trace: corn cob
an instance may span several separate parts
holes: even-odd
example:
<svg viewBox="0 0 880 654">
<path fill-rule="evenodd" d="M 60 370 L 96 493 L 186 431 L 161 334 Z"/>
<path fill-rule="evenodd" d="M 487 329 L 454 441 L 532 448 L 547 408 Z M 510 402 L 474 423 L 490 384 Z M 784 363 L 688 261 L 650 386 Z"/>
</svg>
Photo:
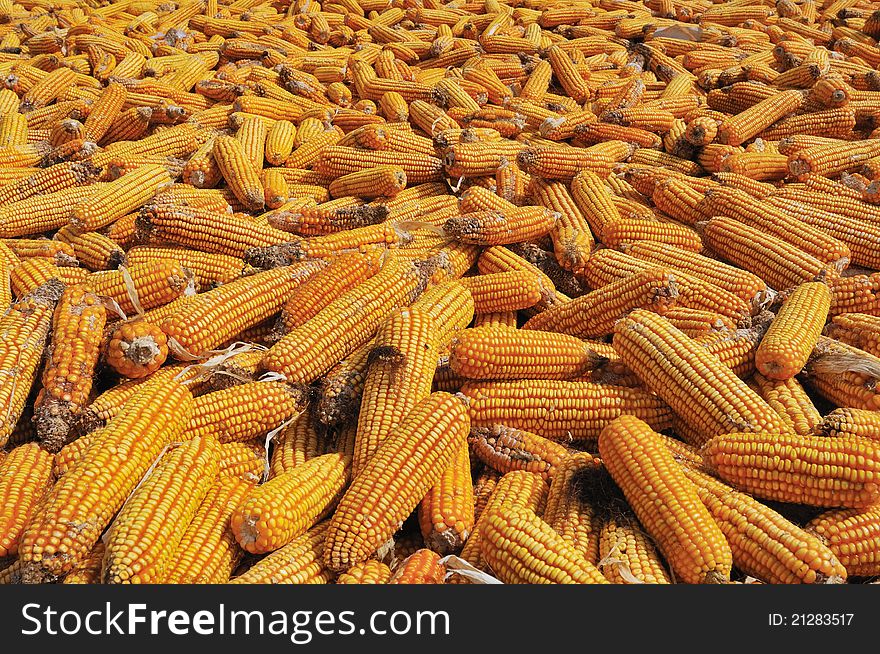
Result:
<svg viewBox="0 0 880 654">
<path fill-rule="evenodd" d="M 79 286 L 74 286 L 64 292 L 55 310 L 47 360 L 42 377 L 43 388 L 35 407 L 35 419 L 38 437 L 49 452 L 56 452 L 71 439 L 69 435 L 76 417 L 84 408 L 90 394 L 94 372 L 98 362 L 101 339 L 107 313 L 98 296 Z"/>
<path fill-rule="evenodd" d="M 0 443 L 5 445 L 13 431 L 22 413 L 28 395 L 36 375 L 52 320 L 55 305 L 64 290 L 59 282 L 52 280 L 12 305 L 0 319 L 0 332 L 4 346 L 0 360 L 0 370 L 4 371 L 4 378 L 0 388 L 0 406 L 4 407 L 4 415 L 0 431 Z"/>
<path fill-rule="evenodd" d="M 875 443 L 865 438 L 844 436 L 829 439 L 818 436 L 801 436 L 777 432 L 762 431 L 755 433 L 733 433 L 717 436 L 705 444 L 702 453 L 707 463 L 722 480 L 759 498 L 818 506 L 856 508 L 866 508 L 877 502 L 880 497 L 880 488 L 876 481 L 880 472 Z"/>
<path fill-rule="evenodd" d="M 267 352 L 261 365 L 267 370 L 285 374 L 290 381 L 313 381 L 325 373 L 335 364 L 367 340 L 379 325 L 395 307 L 411 301 L 411 296 L 419 292 L 420 276 L 404 262 L 390 254 L 378 273 L 336 299 L 299 327 L 289 332 Z"/>
<path fill-rule="evenodd" d="M 473 429 L 468 439 L 471 448 L 477 458 L 498 471 L 504 473 L 519 469 L 542 475 L 545 480 L 549 480 L 559 466 L 563 464 L 569 453 L 565 447 L 532 433 L 497 424 L 490 427 L 477 428 Z"/>
<path fill-rule="evenodd" d="M 232 137 L 226 136 L 220 136 L 215 139 L 212 152 L 217 166 L 238 200 L 249 210 L 262 210 L 265 205 L 265 192 L 257 169 L 253 161 L 249 159 L 239 140 Z"/>
<path fill-rule="evenodd" d="M 421 533 L 428 548 L 443 555 L 458 551 L 467 540 L 474 526 L 474 491 L 471 481 L 471 469 L 469 452 L 467 443 L 463 443 L 443 473 L 440 479 L 428 492 L 419 504 L 418 516 Z"/>
<path fill-rule="evenodd" d="M 40 258 L 46 259 L 57 266 L 77 266 L 78 262 L 72 247 L 68 244 L 46 239 L 8 239 L 3 242 L 6 248 L 20 260 L 26 260 Z"/>
<path fill-rule="evenodd" d="M 194 402 L 192 418 L 183 436 L 188 439 L 211 436 L 223 443 L 234 441 L 244 442 L 262 435 L 284 424 L 303 410 L 305 402 L 303 389 L 278 381 L 257 381 L 238 385 L 199 396 Z M 254 407 L 260 407 L 259 416 L 251 416 Z"/>
<path fill-rule="evenodd" d="M 826 327 L 824 332 L 827 336 L 865 351 L 876 356 L 880 355 L 880 317 L 857 313 L 846 313 L 832 317 L 831 321 Z"/>
<path fill-rule="evenodd" d="M 430 314 L 416 308 L 393 311 L 380 327 L 373 345 L 360 408 L 352 474 L 356 478 L 365 468 L 386 437 L 398 427 L 413 407 L 429 395 L 439 349 L 439 334 L 436 324 Z"/>
<path fill-rule="evenodd" d="M 596 567 L 584 558 L 546 523 L 528 508 L 514 506 L 497 510 L 487 509 L 486 519 L 481 526 L 481 552 L 493 572 L 505 583 L 565 583 L 598 584 L 608 583 Z"/>
<path fill-rule="evenodd" d="M 145 245 L 133 247 L 126 252 L 127 263 L 131 266 L 157 259 L 176 259 L 183 266 L 192 272 L 200 291 L 210 290 L 216 286 L 230 282 L 254 271 L 241 259 L 228 255 L 205 252 L 179 247 Z"/>
<path fill-rule="evenodd" d="M 332 575 L 321 562 L 326 548 L 326 539 L 329 534 L 328 523 L 324 522 L 314 527 L 285 546 L 262 559 L 243 574 L 232 579 L 231 584 L 325 584 L 331 581 Z"/>
<path fill-rule="evenodd" d="M 814 427 L 815 433 L 827 436 L 857 436 L 880 441 L 880 413 L 863 409 L 839 408 L 827 414 Z"/>
<path fill-rule="evenodd" d="M 103 583 L 144 583 L 155 582 L 162 579 L 188 526 L 218 474 L 218 450 L 216 440 L 209 437 L 189 441 L 163 455 L 158 464 L 127 500 L 107 532 L 106 551 L 102 568 Z M 157 500 L 162 510 L 157 511 Z"/>
<path fill-rule="evenodd" d="M 247 328 L 257 324 L 277 313 L 290 292 L 323 267 L 322 263 L 311 261 L 259 273 L 230 282 L 198 296 L 164 319 L 160 326 L 169 339 L 169 345 L 176 357 L 185 358 L 189 355 L 197 355 L 217 347 Z"/>
<path fill-rule="evenodd" d="M 452 343 L 449 358 L 449 366 L 455 374 L 472 379 L 565 379 L 579 377 L 598 366 L 604 359 L 587 343 L 567 335 L 536 331 L 498 329 L 490 326 L 465 330 L 459 333 Z M 540 358 L 532 359 L 531 355 L 536 352 L 545 352 Z"/>
<path fill-rule="evenodd" d="M 96 584 L 100 583 L 102 563 L 106 550 L 103 541 L 98 541 L 90 553 L 87 559 L 79 563 L 66 575 L 62 581 L 63 584 Z"/>
<path fill-rule="evenodd" d="M 449 219 L 443 226 L 444 232 L 462 242 L 485 246 L 500 245 L 525 241 L 545 235 L 553 228 L 557 219 L 557 214 L 542 207 L 526 206 L 513 209 L 505 212 L 493 211 L 478 211 Z"/>
<path fill-rule="evenodd" d="M 755 364 L 760 373 L 772 379 L 783 380 L 791 378 L 801 370 L 806 363 L 821 334 L 831 302 L 831 293 L 824 283 L 816 282 L 803 284 L 792 291 L 762 340 L 755 355 Z"/>
<path fill-rule="evenodd" d="M 266 469 L 265 452 L 265 444 L 257 439 L 246 442 L 238 442 L 234 441 L 219 445 L 219 476 L 224 477 L 231 477 L 240 479 L 252 484 L 260 482 Z"/>
<path fill-rule="evenodd" d="M 365 560 L 392 535 L 395 529 L 440 478 L 444 467 L 451 463 L 455 452 L 465 441 L 469 423 L 464 405 L 461 401 L 447 394 L 435 393 L 417 404 L 402 423 L 387 437 L 362 471 L 354 479 L 330 521 L 327 549 L 324 556 L 325 563 L 332 569 L 345 569 Z M 394 497 L 395 505 L 376 513 L 375 508 L 381 497 Z M 360 527 L 364 516 L 370 516 L 370 528 Z M 408 471 L 407 475 L 400 474 L 403 465 Z"/>
<path fill-rule="evenodd" d="M 7 456 L 0 461 L 0 524 L 2 524 L 2 538 L 0 538 L 0 556 L 4 557 L 16 555 L 21 534 L 37 503 L 51 486 L 53 457 L 34 443 L 26 443 L 10 450 Z"/>
<path fill-rule="evenodd" d="M 522 328 L 529 330 L 541 330 L 559 332 L 582 338 L 588 338 L 602 336 L 611 332 L 616 321 L 635 308 L 646 308 L 661 314 L 677 304 L 678 288 L 675 275 L 669 269 L 657 267 L 645 270 L 606 285 L 597 290 L 558 306 L 552 307 L 529 320 Z"/>
<path fill-rule="evenodd" d="M 138 167 L 132 172 L 104 185 L 87 195 L 73 206 L 70 216 L 71 224 L 81 231 L 92 231 L 105 227 L 125 215 L 139 208 L 151 199 L 162 185 L 170 183 L 171 179 L 167 169 L 163 166 L 150 164 Z"/>
<path fill-rule="evenodd" d="M 711 515 L 701 502 L 694 486 L 685 476 L 659 437 L 648 425 L 631 416 L 623 416 L 604 428 L 599 438 L 600 454 L 611 476 L 623 492 L 639 519 L 669 562 L 674 572 L 686 583 L 720 583 L 729 579 L 732 563 L 730 547 Z M 643 494 L 648 486 L 662 498 L 660 505 Z"/>
<path fill-rule="evenodd" d="M 310 460 L 290 471 L 277 476 L 265 484 L 251 491 L 230 517 L 232 530 L 240 546 L 251 553 L 263 553 L 277 550 L 305 532 L 332 512 L 347 485 L 350 461 L 340 454 L 328 454 Z"/>
<path fill-rule="evenodd" d="M 840 583 L 846 579 L 847 571 L 831 550 L 812 534 L 801 529 L 773 510 L 750 497 L 731 488 L 714 478 L 691 468 L 683 467 L 682 472 L 694 485 L 701 500 L 710 512 L 730 544 L 735 565 L 748 574 L 770 583 Z"/>
<path fill-rule="evenodd" d="M 765 233 L 731 218 L 721 217 L 714 217 L 704 224 L 702 233 L 705 243 L 714 251 L 722 254 L 723 258 L 737 266 L 746 267 L 775 290 L 784 290 L 805 282 L 810 282 L 823 277 L 827 274 L 828 268 L 818 259 L 783 240 Z"/>
<path fill-rule="evenodd" d="M 105 428 L 92 433 L 92 441 L 78 462 L 57 482 L 32 516 L 23 534 L 19 547 L 19 555 L 25 567 L 25 581 L 32 583 L 63 574 L 85 558 L 113 517 L 165 446 L 175 441 L 182 433 L 192 413 L 191 393 L 179 383 L 158 378 L 140 386 L 139 391 Z M 57 537 L 59 520 L 68 527 Z"/>
<path fill-rule="evenodd" d="M 440 562 L 440 558 L 437 553 L 427 549 L 421 549 L 410 555 L 397 566 L 388 582 L 390 584 L 443 584 L 446 573 L 446 566 Z"/>
<path fill-rule="evenodd" d="M 95 232 L 80 232 L 71 226 L 62 227 L 53 237 L 59 242 L 69 245 L 72 249 L 77 260 L 85 267 L 93 271 L 115 269 L 127 263 L 126 252 L 117 244 L 102 234 Z"/>
<path fill-rule="evenodd" d="M 469 400 L 468 410 L 474 427 L 490 427 L 495 424 L 503 424 L 511 428 L 526 430 L 548 439 L 559 441 L 596 439 L 604 426 L 622 414 L 631 414 L 640 417 L 657 429 L 665 429 L 670 425 L 671 413 L 668 407 L 656 397 L 643 390 L 590 382 L 537 380 L 507 382 L 467 382 L 460 391 Z"/>
<path fill-rule="evenodd" d="M 366 254 L 352 253 L 344 254 L 299 286 L 290 294 L 281 311 L 278 330 L 282 335 L 302 325 L 316 315 L 322 309 L 345 293 L 372 276 L 379 270 L 380 260 L 371 253 Z"/>
<path fill-rule="evenodd" d="M 880 561 L 877 556 L 878 530 L 878 508 L 866 509 L 850 509 L 834 510 L 823 513 L 812 520 L 806 526 L 806 531 L 814 535 L 834 553 L 850 576 L 874 576 L 880 568 Z"/>
<path fill-rule="evenodd" d="M 701 434 L 703 439 L 727 432 L 734 426 L 742 431 L 785 430 L 784 422 L 766 403 L 715 356 L 694 345 L 690 339 L 658 315 L 637 309 L 615 325 L 613 343 L 623 362 L 632 369 L 649 389 L 655 392 L 690 426 Z"/>
<path fill-rule="evenodd" d="M 214 481 L 195 513 L 178 545 L 174 559 L 167 566 L 164 576 L 164 583 L 226 583 L 243 553 L 236 542 L 229 525 L 229 519 L 233 511 L 243 500 L 253 485 L 238 479 L 222 477 Z"/>
<path fill-rule="evenodd" d="M 165 361 L 168 355 L 167 337 L 156 325 L 141 319 L 124 322 L 114 329 L 104 348 L 104 356 L 107 364 L 123 377 L 134 379 L 145 377 L 156 371 Z"/>
<path fill-rule="evenodd" d="M 324 453 L 325 444 L 322 440 L 322 434 L 314 425 L 309 413 L 304 412 L 279 434 L 275 436 L 273 441 L 274 445 L 270 462 L 269 480 L 291 471 L 308 461 L 319 456 Z"/>
<path fill-rule="evenodd" d="M 377 560 L 369 560 L 360 564 L 356 564 L 340 575 L 335 582 L 338 584 L 385 584 L 390 580 L 392 573 L 389 567 L 385 564 Z"/>
</svg>

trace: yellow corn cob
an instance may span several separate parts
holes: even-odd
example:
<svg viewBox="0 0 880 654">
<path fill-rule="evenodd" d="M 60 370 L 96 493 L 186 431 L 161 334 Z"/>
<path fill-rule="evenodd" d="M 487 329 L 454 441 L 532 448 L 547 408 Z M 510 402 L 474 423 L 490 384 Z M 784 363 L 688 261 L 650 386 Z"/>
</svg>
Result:
<svg viewBox="0 0 880 654">
<path fill-rule="evenodd" d="M 823 262 L 787 242 L 733 219 L 719 216 L 711 219 L 703 226 L 702 235 L 706 244 L 716 252 L 723 253 L 723 258 L 737 266 L 744 268 L 755 274 L 775 290 L 782 290 L 822 277 L 828 269 Z"/>
<path fill-rule="evenodd" d="M 258 438 L 247 442 L 238 442 L 234 441 L 219 445 L 219 476 L 224 477 L 234 477 L 250 483 L 258 483 L 262 478 L 266 467 L 265 452 L 265 445 Z"/>
<path fill-rule="evenodd" d="M 2 242 L 18 259 L 46 258 L 56 265 L 61 266 L 74 266 L 78 265 L 73 248 L 68 244 L 43 238 L 39 239 L 7 239 Z"/>
<path fill-rule="evenodd" d="M 757 304 L 766 296 L 767 287 L 763 280 L 748 271 L 733 267 L 711 258 L 666 244 L 649 241 L 639 241 L 625 246 L 624 251 L 629 255 L 657 265 L 666 266 L 685 273 L 723 289 L 750 303 Z"/>
<path fill-rule="evenodd" d="M 823 513 L 812 520 L 806 526 L 806 530 L 813 534 L 837 556 L 850 576 L 875 576 L 880 568 L 880 559 L 877 555 L 880 538 L 880 510 L 874 507 L 867 509 L 852 509 L 834 510 Z"/>
<path fill-rule="evenodd" d="M 300 284 L 323 267 L 322 263 L 312 261 L 258 273 L 230 282 L 198 296 L 167 317 L 161 324 L 162 331 L 168 336 L 171 349 L 178 358 L 186 356 L 185 352 L 196 355 L 217 347 L 247 328 L 260 323 L 278 312 L 289 294 Z"/>
<path fill-rule="evenodd" d="M 102 563 L 106 550 L 103 541 L 98 541 L 86 559 L 78 564 L 66 575 L 62 581 L 63 584 L 96 584 L 100 583 Z"/>
<path fill-rule="evenodd" d="M 60 229 L 55 235 L 55 240 L 70 246 L 73 250 L 76 258 L 83 266 L 92 271 L 96 271 L 116 268 L 127 263 L 126 252 L 117 244 L 99 232 L 82 232 L 69 225 Z"/>
<path fill-rule="evenodd" d="M 474 491 L 471 481 L 471 466 L 467 443 L 463 443 L 443 473 L 440 479 L 428 492 L 419 505 L 418 516 L 422 536 L 426 544 L 430 549 L 443 555 L 458 551 L 468 538 L 474 526 Z"/>
<path fill-rule="evenodd" d="M 278 381 L 244 383 L 200 396 L 193 403 L 193 415 L 183 437 L 188 439 L 211 436 L 223 443 L 234 441 L 248 441 L 279 427 L 302 411 L 305 401 L 303 389 Z M 255 407 L 259 407 L 259 414 L 251 415 Z"/>
<path fill-rule="evenodd" d="M 365 344 L 359 347 L 330 369 L 321 379 L 319 389 L 320 398 L 315 411 L 318 422 L 326 426 L 334 426 L 344 422 L 357 415 L 363 392 L 372 352 L 374 347 L 372 339 Z"/>
<path fill-rule="evenodd" d="M 611 332 L 616 321 L 635 308 L 643 308 L 662 314 L 676 305 L 679 295 L 675 274 L 670 269 L 657 267 L 647 269 L 603 286 L 597 290 L 565 303 L 552 307 L 530 319 L 522 328 L 528 330 L 540 330 L 564 333 L 583 338 L 602 336 Z"/>
<path fill-rule="evenodd" d="M 870 410 L 847 408 L 839 408 L 827 414 L 815 426 L 815 433 L 827 436 L 857 436 L 880 441 L 880 413 Z"/>
<path fill-rule="evenodd" d="M 497 509 L 488 508 L 480 528 L 481 537 L 480 550 L 491 570 L 503 583 L 536 583 L 601 584 L 608 583 L 596 567 L 582 556 L 533 511 L 525 507 L 514 506 Z"/>
<path fill-rule="evenodd" d="M 698 431 L 703 439 L 727 432 L 734 426 L 743 431 L 786 430 L 785 423 L 764 401 L 715 356 L 703 349 L 695 346 L 693 341 L 656 314 L 641 310 L 635 310 L 615 325 L 613 343 L 623 362 L 633 370 L 648 388 L 658 394 L 689 426 Z"/>
<path fill-rule="evenodd" d="M 782 380 L 789 379 L 802 370 L 819 338 L 830 308 L 831 294 L 828 286 L 821 282 L 802 284 L 793 290 L 773 321 L 761 342 L 755 355 L 755 364 L 760 373 L 771 379 Z"/>
<path fill-rule="evenodd" d="M 51 325 L 54 308 L 63 291 L 63 286 L 57 281 L 51 280 L 14 304 L 0 318 L 0 336 L 4 345 L 0 358 L 0 371 L 4 372 L 0 386 L 0 405 L 3 411 L 3 419 L 0 425 L 0 443 L 5 445 L 19 420 L 40 364 L 46 339 Z"/>
<path fill-rule="evenodd" d="M 242 122 L 236 131 L 235 138 L 239 141 L 242 150 L 246 158 L 253 166 L 258 171 L 262 171 L 265 151 L 265 147 L 268 131 L 265 122 L 259 118 L 255 117 L 247 117 Z"/>
<path fill-rule="evenodd" d="M 165 379 L 147 381 L 139 387 L 138 392 L 105 428 L 92 433 L 91 442 L 79 461 L 57 482 L 32 516 L 23 534 L 19 547 L 19 556 L 25 566 L 25 581 L 32 583 L 64 574 L 85 558 L 119 509 L 165 446 L 176 440 L 182 433 L 192 413 L 192 400 L 190 392 L 180 384 Z"/>
<path fill-rule="evenodd" d="M 82 231 L 93 231 L 107 226 L 118 219 L 142 206 L 151 199 L 162 185 L 170 183 L 171 178 L 165 166 L 151 164 L 142 166 L 112 182 L 106 184 L 89 194 L 73 206 L 70 219 L 72 224 Z"/>
<path fill-rule="evenodd" d="M 124 321 L 113 330 L 104 348 L 104 356 L 107 364 L 123 377 L 134 379 L 145 377 L 156 371 L 165 361 L 168 355 L 167 338 L 158 326 L 145 320 Z"/>
<path fill-rule="evenodd" d="M 77 186 L 63 189 L 43 195 L 37 195 L 0 207 L 0 237 L 9 238 L 25 236 L 57 229 L 67 224 L 72 206 L 90 196 L 95 194 L 97 190 L 103 187 L 91 186 Z"/>
<path fill-rule="evenodd" d="M 50 193 L 76 186 L 85 186 L 95 181 L 98 171 L 95 167 L 88 162 L 65 162 L 36 171 L 18 180 L 9 182 L 0 187 L 0 200 L 3 204 L 18 202 L 37 195 Z"/>
<path fill-rule="evenodd" d="M 543 207 L 526 206 L 515 208 L 505 212 L 495 211 L 477 211 L 449 219 L 443 226 L 445 233 L 464 243 L 486 246 L 521 242 L 537 238 L 546 234 L 555 226 L 557 214 Z"/>
<path fill-rule="evenodd" d="M 262 559 L 240 576 L 234 578 L 228 583 L 237 584 L 329 584 L 333 576 L 322 563 L 329 533 L 328 523 L 324 522 L 314 527 L 285 546 Z"/>
<path fill-rule="evenodd" d="M 296 127 L 292 122 L 285 120 L 278 120 L 272 125 L 267 134 L 265 145 L 265 160 L 270 164 L 274 166 L 278 166 L 282 165 L 292 152 L 297 131 Z"/>
<path fill-rule="evenodd" d="M 137 264 L 159 259 L 176 259 L 183 266 L 192 272 L 201 291 L 208 290 L 254 272 L 239 258 L 222 254 L 198 251 L 182 247 L 149 245 L 132 247 L 126 254 L 127 263 L 132 266 Z"/>
<path fill-rule="evenodd" d="M 803 435 L 810 434 L 822 420 L 822 417 L 801 385 L 795 378 L 781 381 L 769 379 L 757 372 L 752 378 L 751 384 L 761 396 L 777 413 L 787 425 L 792 433 Z"/>
<path fill-rule="evenodd" d="M 359 414 L 352 476 L 356 477 L 364 470 L 386 437 L 396 429 L 415 406 L 430 394 L 434 371 L 439 354 L 439 332 L 431 314 L 417 308 L 394 310 L 380 326 L 370 355 Z"/>
<path fill-rule="evenodd" d="M 550 479 L 550 488 L 543 518 L 557 533 L 588 561 L 595 564 L 597 562 L 599 537 L 598 524 L 592 504 L 584 491 L 583 481 L 600 462 L 588 453 L 573 453 L 556 465 Z"/>
<path fill-rule="evenodd" d="M 581 170 L 588 170 L 602 177 L 607 177 L 614 164 L 630 156 L 633 150 L 633 145 L 624 142 L 611 140 L 586 148 L 538 147 L 528 148 L 517 155 L 517 165 L 527 173 L 547 179 L 572 180 Z"/>
<path fill-rule="evenodd" d="M 468 439 L 469 444 L 475 456 L 486 464 L 502 473 L 518 470 L 525 470 L 540 475 L 548 482 L 558 467 L 564 463 L 570 452 L 565 447 L 529 432 L 497 424 L 490 427 L 481 427 L 473 429 Z"/>
<path fill-rule="evenodd" d="M 702 453 L 708 465 L 726 482 L 759 498 L 818 506 L 856 508 L 866 508 L 877 502 L 880 497 L 880 486 L 877 482 L 880 472 L 876 442 L 858 437 L 845 436 L 830 438 L 762 431 L 757 433 L 733 433 L 717 436 L 705 444 Z"/>
<path fill-rule="evenodd" d="M 449 365 L 454 373 L 470 379 L 563 379 L 580 377 L 603 362 L 604 358 L 586 343 L 578 339 L 562 334 L 532 330 L 515 330 L 486 326 L 461 331 L 452 342 L 449 357 Z"/>
<path fill-rule="evenodd" d="M 395 569 L 388 583 L 393 584 L 443 584 L 446 573 L 446 566 L 440 561 L 440 557 L 436 552 L 426 549 L 420 549 L 403 560 Z"/>
<path fill-rule="evenodd" d="M 544 286 L 542 277 L 527 270 L 510 270 L 512 271 L 484 274 L 460 279 L 459 283 L 469 290 L 473 298 L 475 312 L 486 313 L 498 311 L 513 311 L 534 306 L 543 300 L 548 293 L 548 289 Z"/>
<path fill-rule="evenodd" d="M 330 195 L 334 197 L 353 196 L 364 198 L 393 197 L 407 186 L 407 177 L 405 172 L 402 168 L 390 165 L 385 165 L 362 170 L 336 178 L 329 186 Z"/>
<path fill-rule="evenodd" d="M 45 449 L 55 453 L 71 440 L 70 433 L 77 415 L 84 409 L 90 394 L 94 374 L 98 361 L 106 314 L 103 304 L 98 296 L 79 286 L 74 286 L 64 292 L 55 310 L 47 360 L 42 377 L 43 390 L 35 405 L 35 419 L 38 437 Z"/>
<path fill-rule="evenodd" d="M 86 282 L 87 287 L 97 295 L 111 297 L 128 316 L 137 313 L 142 309 L 150 309 L 164 305 L 186 294 L 192 294 L 193 288 L 192 274 L 174 259 L 159 259 L 146 263 L 133 265 L 129 268 L 112 271 L 102 271 L 90 274 Z"/>
<path fill-rule="evenodd" d="M 420 282 L 419 275 L 405 263 L 389 253 L 380 272 L 333 301 L 305 323 L 287 334 L 267 352 L 261 365 L 264 369 L 285 374 L 290 381 L 311 382 L 327 372 L 331 367 L 369 339 L 373 332 L 394 308 L 411 301 L 411 296 L 417 293 Z"/>
<path fill-rule="evenodd" d="M 701 501 L 695 487 L 686 477 L 661 439 L 648 425 L 632 416 L 622 416 L 604 428 L 599 438 L 600 455 L 611 476 L 623 492 L 635 513 L 668 561 L 674 572 L 686 583 L 720 583 L 729 580 L 732 563 L 731 550 L 723 534 Z"/>
<path fill-rule="evenodd" d="M 447 393 L 435 393 L 423 400 L 413 408 L 406 419 L 387 437 L 362 471 L 354 479 L 330 521 L 324 558 L 325 564 L 332 569 L 346 569 L 357 563 L 364 561 L 392 535 L 400 523 L 417 505 L 431 487 L 440 480 L 444 468 L 452 462 L 455 453 L 465 441 L 469 425 L 464 403 Z M 393 506 L 388 506 L 384 498 L 393 498 Z"/>
<path fill-rule="evenodd" d="M 714 478 L 691 468 L 683 467 L 682 472 L 694 485 L 700 498 L 713 517 L 730 544 L 735 565 L 748 574 L 770 583 L 841 583 L 846 579 L 847 571 L 831 550 L 812 534 L 798 527 L 773 510 L 745 494 L 740 493 Z"/>
<path fill-rule="evenodd" d="M 254 164 L 248 157 L 239 141 L 232 137 L 220 136 L 215 139 L 212 153 L 217 165 L 230 188 L 238 199 L 247 209 L 258 211 L 263 209 L 265 205 L 264 197 L 265 193 L 258 170 Z"/>
<path fill-rule="evenodd" d="M 804 102 L 804 95 L 798 90 L 789 90 L 773 95 L 749 108 L 723 121 L 718 127 L 718 139 L 720 143 L 737 146 L 752 138 L 778 120 L 798 110 Z"/>
<path fill-rule="evenodd" d="M 322 434 L 315 427 L 309 413 L 305 412 L 298 417 L 283 431 L 275 436 L 273 449 L 270 463 L 269 480 L 280 476 L 325 453 L 325 444 L 322 439 Z"/>
<path fill-rule="evenodd" d="M 460 393 L 469 399 L 468 409 L 473 427 L 490 427 L 495 424 L 502 424 L 515 429 L 522 429 L 552 440 L 561 441 L 597 439 L 601 429 L 620 415 L 634 415 L 645 420 L 656 429 L 665 429 L 670 425 L 671 411 L 659 398 L 641 389 L 588 382 L 541 380 L 526 380 L 507 382 L 467 382 Z"/>
<path fill-rule="evenodd" d="M 336 584 L 385 584 L 390 580 L 392 573 L 389 567 L 385 564 L 377 560 L 369 560 L 362 563 L 354 565 L 336 579 Z"/>
<path fill-rule="evenodd" d="M 731 216 L 751 227 L 760 230 L 769 236 L 782 239 L 825 263 L 832 264 L 839 269 L 852 257 L 846 244 L 830 236 L 822 231 L 770 206 L 755 203 L 752 197 L 746 193 L 735 188 L 723 186 L 707 190 L 703 210 L 713 215 Z"/>
<path fill-rule="evenodd" d="M 337 145 L 331 145 L 322 149 L 319 157 L 313 167 L 319 174 L 334 178 L 359 171 L 385 165 L 399 166 L 405 173 L 409 183 L 416 184 L 442 180 L 443 167 L 441 161 L 435 157 L 420 153 L 379 150 L 366 151 Z M 290 166 L 289 158 L 285 165 Z M 296 155 L 296 150 L 292 156 Z"/>
<path fill-rule="evenodd" d="M 107 583 L 154 583 L 163 579 L 188 526 L 218 474 L 218 448 L 215 438 L 204 437 L 189 441 L 163 455 L 158 464 L 127 500 L 107 532 L 106 551 L 102 568 L 102 582 Z"/>
<path fill-rule="evenodd" d="M 880 355 L 880 317 L 858 313 L 846 313 L 834 316 L 825 329 L 825 335 L 858 348 L 876 356 Z"/>
<path fill-rule="evenodd" d="M 854 141 L 846 144 L 820 145 L 804 149 L 789 155 L 789 171 L 798 178 L 802 178 L 811 173 L 828 177 L 852 169 L 858 169 L 860 164 L 880 154 L 880 148 L 870 139 L 863 141 Z"/>
<path fill-rule="evenodd" d="M 196 511 L 177 548 L 174 558 L 165 569 L 164 583 L 200 583 L 226 583 L 244 551 L 237 545 L 229 524 L 230 516 L 252 488 L 252 484 L 239 479 L 221 477 L 213 483 Z"/>
<path fill-rule="evenodd" d="M 633 515 L 624 513 L 609 517 L 602 526 L 599 537 L 599 568 L 610 583 L 645 583 L 664 584 L 671 582 L 651 539 L 641 529 Z"/>
<path fill-rule="evenodd" d="M 26 443 L 10 450 L 0 463 L 0 524 L 2 528 L 0 540 L 0 557 L 16 556 L 19 538 L 37 503 L 51 486 L 53 457 L 34 443 Z"/>
<path fill-rule="evenodd" d="M 584 170 L 576 175 L 571 182 L 571 193 L 573 198 L 593 232 L 601 238 L 605 226 L 621 220 L 621 216 L 613 201 L 613 197 L 599 175 L 589 170 Z"/>
<path fill-rule="evenodd" d="M 237 541 L 242 548 L 252 553 L 263 553 L 277 550 L 305 532 L 332 512 L 347 485 L 350 472 L 350 459 L 340 454 L 327 454 L 310 460 L 290 471 L 277 476 L 265 484 L 252 490 L 231 516 L 230 523 Z"/>
</svg>

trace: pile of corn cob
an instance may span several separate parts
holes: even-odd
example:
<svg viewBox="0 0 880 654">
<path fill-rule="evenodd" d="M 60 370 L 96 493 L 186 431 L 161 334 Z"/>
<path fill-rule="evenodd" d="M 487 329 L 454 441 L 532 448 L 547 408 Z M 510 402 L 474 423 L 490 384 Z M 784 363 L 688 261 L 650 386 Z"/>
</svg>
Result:
<svg viewBox="0 0 880 654">
<path fill-rule="evenodd" d="M 836 583 L 880 574 L 880 9 L 868 0 L 450 0 L 179 0 L 0 0 L 0 583 L 465 583 L 487 574 L 505 583 Z"/>
</svg>

